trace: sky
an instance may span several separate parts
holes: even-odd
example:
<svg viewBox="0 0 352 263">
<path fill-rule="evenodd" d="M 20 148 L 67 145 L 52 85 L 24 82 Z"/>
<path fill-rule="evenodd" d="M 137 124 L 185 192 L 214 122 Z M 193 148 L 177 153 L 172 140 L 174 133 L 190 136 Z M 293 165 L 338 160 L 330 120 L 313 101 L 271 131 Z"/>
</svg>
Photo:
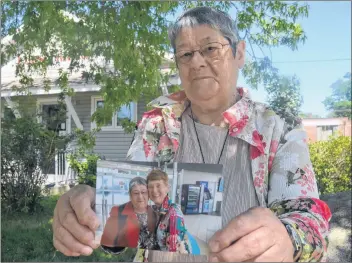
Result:
<svg viewBox="0 0 352 263">
<path fill-rule="evenodd" d="M 301 112 L 316 114 L 324 118 L 328 113 L 322 102 L 327 96 L 331 95 L 331 84 L 344 76 L 346 72 L 351 72 L 351 1 L 309 1 L 309 16 L 300 20 L 299 22 L 306 33 L 307 39 L 305 43 L 298 46 L 298 50 L 294 51 L 287 47 L 272 48 L 272 60 L 279 62 L 288 61 L 291 63 L 280 63 L 274 64 L 282 74 L 290 76 L 296 75 L 300 81 L 300 87 L 304 102 L 301 108 Z M 250 93 L 255 101 L 266 102 L 266 93 L 263 87 L 259 87 L 258 90 L 250 89 Z M 294 61 L 329 60 L 335 59 L 350 59 L 343 61 L 296 62 Z M 241 74 L 238 81 L 238 86 L 248 87 Z M 235 18 L 235 11 L 230 11 L 231 16 Z"/>
<path fill-rule="evenodd" d="M 309 1 L 309 16 L 298 21 L 302 25 L 307 37 L 306 43 L 298 45 L 298 51 L 293 51 L 286 47 L 272 48 L 272 58 L 274 66 L 278 68 L 281 74 L 291 76 L 296 75 L 300 81 L 300 87 L 303 98 L 302 112 L 316 114 L 324 117 L 328 114 L 322 102 L 332 91 L 330 87 L 333 83 L 344 76 L 346 72 L 351 72 L 351 1 Z M 250 93 L 255 101 L 265 102 L 267 94 L 262 86 L 258 90 L 250 89 Z M 241 73 L 238 82 L 238 86 L 249 87 L 246 83 Z M 167 18 L 173 21 L 181 14 L 182 10 L 178 10 L 174 17 Z M 236 16 L 235 9 L 229 12 L 234 19 Z M 317 62 L 298 62 L 301 61 L 311 61 L 313 60 L 320 60 Z M 346 59 L 348 60 L 330 61 L 325 61 L 337 59 Z M 274 63 L 276 62 L 289 62 L 287 63 Z"/>
<path fill-rule="evenodd" d="M 295 61 L 345 59 L 351 59 L 351 2 L 333 1 L 329 1 L 325 2 L 321 1 L 317 2 L 309 1 L 309 16 L 300 22 L 307 35 L 307 39 L 305 43 L 300 45 L 297 51 L 292 51 L 287 47 L 283 47 L 272 49 L 273 62 L 278 61 Z M 323 117 L 328 114 L 322 102 L 327 96 L 331 95 L 331 90 L 330 85 L 340 78 L 344 76 L 346 72 L 351 72 L 351 60 L 339 61 L 300 62 L 282 63 L 274 64 L 282 74 L 289 75 L 295 75 L 299 78 L 301 85 L 300 87 L 304 102 L 301 108 L 302 112 L 317 114 Z M 266 93 L 262 87 L 257 90 L 250 90 L 254 100 L 265 101 Z M 246 83 L 241 76 L 238 83 Z"/>
</svg>

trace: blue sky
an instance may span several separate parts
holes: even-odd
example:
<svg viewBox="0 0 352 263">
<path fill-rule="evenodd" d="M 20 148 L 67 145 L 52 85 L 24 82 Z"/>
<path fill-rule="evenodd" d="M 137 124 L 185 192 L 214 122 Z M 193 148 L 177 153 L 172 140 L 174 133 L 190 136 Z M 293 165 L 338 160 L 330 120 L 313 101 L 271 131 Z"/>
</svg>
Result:
<svg viewBox="0 0 352 263">
<path fill-rule="evenodd" d="M 307 35 L 306 43 L 299 46 L 297 51 L 291 51 L 289 48 L 283 47 L 272 49 L 273 61 L 290 61 L 323 60 L 351 58 L 351 2 L 334 1 L 322 2 L 316 2 L 310 1 L 309 17 L 302 20 L 300 22 Z M 330 85 L 343 76 L 347 72 L 351 72 L 351 60 L 344 61 L 325 61 L 305 63 L 285 63 L 275 64 L 282 74 L 289 75 L 297 75 L 301 83 L 301 92 L 304 102 L 301 108 L 303 112 L 310 112 L 322 116 L 326 116 L 327 112 L 322 102 L 325 98 L 331 94 L 331 90 Z M 251 90 L 254 100 L 265 101 L 266 93 L 262 87 L 257 90 Z M 245 83 L 241 76 L 238 84 Z"/>
<path fill-rule="evenodd" d="M 273 48 L 272 53 L 273 62 L 278 61 L 295 61 L 343 59 L 351 59 L 351 3 L 350 1 L 329 1 L 325 2 L 321 1 L 309 1 L 309 16 L 299 21 L 306 33 L 307 37 L 306 43 L 299 45 L 297 52 L 285 47 Z M 317 114 L 323 117 L 328 113 L 325 109 L 322 101 L 331 94 L 331 90 L 330 85 L 340 78 L 344 76 L 346 72 L 351 72 L 351 60 L 344 61 L 327 61 L 299 63 L 297 62 L 274 64 L 283 75 L 295 75 L 299 78 L 301 85 L 300 87 L 304 102 L 301 109 L 303 112 Z M 257 101 L 265 102 L 266 98 L 266 93 L 262 86 L 257 90 L 250 89 L 253 99 Z M 238 85 L 247 86 L 242 76 L 239 77 Z M 236 16 L 234 12 L 230 12 L 233 18 Z"/>
</svg>

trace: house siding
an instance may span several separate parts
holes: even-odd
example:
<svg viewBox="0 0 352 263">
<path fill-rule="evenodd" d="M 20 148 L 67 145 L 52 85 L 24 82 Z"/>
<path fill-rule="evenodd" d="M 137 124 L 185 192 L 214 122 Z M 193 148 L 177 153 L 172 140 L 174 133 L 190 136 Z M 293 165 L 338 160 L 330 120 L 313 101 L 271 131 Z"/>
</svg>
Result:
<svg viewBox="0 0 352 263">
<path fill-rule="evenodd" d="M 95 149 L 96 153 L 100 155 L 107 160 L 118 161 L 125 160 L 128 150 L 132 142 L 133 138 L 133 134 L 128 134 L 123 131 L 101 131 L 97 134 L 96 141 L 96 145 Z M 137 105 L 137 118 L 139 121 L 141 117 L 145 110 L 145 103 L 141 101 Z"/>
<path fill-rule="evenodd" d="M 124 160 L 133 138 L 133 134 L 126 134 L 124 131 L 116 130 L 105 131 L 103 130 L 96 134 L 96 145 L 94 151 L 103 158 L 116 161 L 120 160 Z M 76 93 L 72 98 L 72 103 L 80 120 L 84 130 L 89 132 L 91 129 L 91 100 L 92 96 L 98 96 L 99 92 L 86 92 L 82 93 Z M 32 96 L 31 98 L 23 96 L 11 97 L 12 100 L 20 103 L 21 107 L 27 111 L 36 112 L 36 99 L 41 98 L 45 99 L 58 97 L 55 95 L 42 95 L 40 96 Z M 139 120 L 146 109 L 145 102 L 141 100 L 137 105 L 137 118 Z M 71 117 L 71 129 L 73 132 L 76 126 L 72 118 Z M 5 105 L 5 101 L 2 97 L 1 101 L 1 105 Z"/>
<path fill-rule="evenodd" d="M 133 134 L 127 134 L 123 131 L 115 130 L 109 131 L 105 131 L 103 130 L 96 134 L 96 145 L 94 151 L 103 158 L 107 160 L 117 161 L 125 159 L 126 155 L 131 144 L 133 138 Z M 76 110 L 77 114 L 80 119 L 82 124 L 85 131 L 89 131 L 91 128 L 91 100 L 92 96 L 97 96 L 100 94 L 96 92 L 88 92 L 84 93 L 77 93 L 72 99 L 73 105 Z M 137 105 L 137 118 L 140 119 L 142 114 L 145 110 L 145 103 L 140 101 Z"/>
</svg>

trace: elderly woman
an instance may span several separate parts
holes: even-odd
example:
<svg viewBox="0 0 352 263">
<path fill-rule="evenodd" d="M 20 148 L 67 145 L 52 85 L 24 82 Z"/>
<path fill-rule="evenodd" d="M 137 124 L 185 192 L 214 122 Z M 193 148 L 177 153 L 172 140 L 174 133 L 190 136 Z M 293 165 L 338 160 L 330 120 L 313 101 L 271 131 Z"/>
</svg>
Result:
<svg viewBox="0 0 352 263">
<path fill-rule="evenodd" d="M 168 196 L 169 188 L 168 175 L 164 172 L 160 170 L 153 170 L 148 174 L 147 179 L 149 198 L 154 202 L 158 217 L 156 229 L 156 236 L 159 250 L 163 251 L 176 252 L 184 254 L 190 254 L 192 250 L 187 238 L 187 231 L 185 225 L 182 211 L 178 205 L 171 203 Z"/>
<path fill-rule="evenodd" d="M 112 253 L 121 252 L 125 247 L 150 249 L 154 249 L 156 244 L 155 233 L 156 218 L 153 209 L 148 204 L 148 196 L 147 183 L 145 179 L 137 176 L 130 181 L 129 186 L 130 202 L 117 206 L 112 207 L 110 214 L 105 226 L 101 241 L 102 248 L 107 251 Z"/>
<path fill-rule="evenodd" d="M 129 160 L 169 161 L 222 164 L 225 183 L 224 195 L 221 214 L 223 222 L 222 229 L 215 234 L 209 243 L 210 261 L 321 261 L 327 249 L 328 223 L 331 216 L 328 206 L 320 200 L 306 142 L 306 134 L 298 122 L 293 129 L 289 129 L 286 123 L 265 105 L 252 101 L 244 88 L 236 88 L 239 69 L 245 64 L 245 42 L 239 40 L 235 22 L 225 13 L 206 7 L 199 7 L 187 11 L 178 19 L 171 29 L 169 35 L 181 80 L 182 92 L 159 98 L 151 103 L 154 109 L 144 114 L 138 126 L 135 139 L 128 153 Z M 89 208 L 94 201 L 94 193 L 91 188 L 82 186 L 70 190 L 57 204 L 54 220 L 54 243 L 56 248 L 67 255 L 90 254 L 94 245 L 90 243 L 94 239 L 92 231 L 98 223 L 94 214 Z M 77 216 L 78 220 L 66 217 L 67 212 Z"/>
</svg>

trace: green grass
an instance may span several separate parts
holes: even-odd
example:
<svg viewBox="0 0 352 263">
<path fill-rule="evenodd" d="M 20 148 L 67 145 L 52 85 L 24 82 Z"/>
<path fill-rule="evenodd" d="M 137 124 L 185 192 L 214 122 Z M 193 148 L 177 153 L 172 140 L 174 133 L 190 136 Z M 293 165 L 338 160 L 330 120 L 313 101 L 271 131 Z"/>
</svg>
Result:
<svg viewBox="0 0 352 263">
<path fill-rule="evenodd" d="M 131 261 L 134 255 L 134 250 L 127 250 L 124 254 L 117 256 L 108 255 L 102 252 L 100 248 L 96 249 L 91 256 L 72 257 L 68 257 L 59 252 L 53 247 L 52 238 L 53 236 L 51 223 L 52 221 L 53 212 L 58 196 L 45 197 L 45 199 L 41 202 L 44 208 L 42 212 L 34 215 L 22 214 L 18 213 L 9 215 L 2 215 L 1 226 L 1 258 L 3 262 L 31 261 L 38 262 L 112 262 Z"/>
</svg>

